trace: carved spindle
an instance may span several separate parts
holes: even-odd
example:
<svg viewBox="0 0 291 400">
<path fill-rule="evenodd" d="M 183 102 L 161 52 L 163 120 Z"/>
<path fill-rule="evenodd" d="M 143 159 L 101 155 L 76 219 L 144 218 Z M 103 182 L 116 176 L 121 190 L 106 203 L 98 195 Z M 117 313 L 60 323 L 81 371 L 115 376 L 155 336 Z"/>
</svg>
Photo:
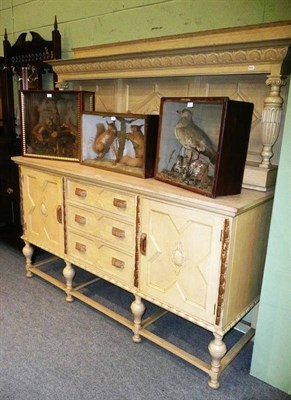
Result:
<svg viewBox="0 0 291 400">
<path fill-rule="evenodd" d="M 28 241 L 24 241 L 25 243 L 25 245 L 22 251 L 23 254 L 26 260 L 26 267 L 25 265 L 26 271 L 26 276 L 30 278 L 31 277 L 33 276 L 32 271 L 31 273 L 30 268 L 32 264 L 32 262 L 33 248 Z"/>
<path fill-rule="evenodd" d="M 271 165 L 270 159 L 272 158 L 273 154 L 272 148 L 276 141 L 278 137 L 279 133 L 282 110 L 283 99 L 280 95 L 280 90 L 281 86 L 285 85 L 286 81 L 279 76 L 272 76 L 270 75 L 266 81 L 266 83 L 270 88 L 270 92 L 269 96 L 265 99 L 264 104 L 264 108 L 262 114 L 262 140 L 263 148 L 261 153 L 262 159 L 260 166 L 264 168 L 269 168 Z"/>
<path fill-rule="evenodd" d="M 72 286 L 73 279 L 75 275 L 75 271 L 70 262 L 66 261 L 66 265 L 64 269 L 63 270 L 63 276 L 65 277 L 66 283 L 66 301 L 69 302 L 73 302 L 73 298 L 70 292 L 72 288 L 73 284 Z"/>
<path fill-rule="evenodd" d="M 133 338 L 132 338 L 135 343 L 139 343 L 141 340 L 140 334 L 139 332 L 141 328 L 141 320 L 143 315 L 145 311 L 145 306 L 140 297 L 139 296 L 135 296 L 135 300 L 133 301 L 131 305 L 131 309 L 134 319 L 133 334 L 134 332 Z"/>
<path fill-rule="evenodd" d="M 227 350 L 226 346 L 222 339 L 222 336 L 215 333 L 214 334 L 214 340 L 210 342 L 209 347 L 208 345 L 209 352 L 212 358 L 211 366 L 211 370 L 209 372 L 209 377 L 208 384 L 211 388 L 216 389 L 218 389 L 220 385 L 219 381 L 219 377 L 221 372 L 221 360 L 225 354 L 226 354 Z"/>
<path fill-rule="evenodd" d="M 55 16 L 54 23 L 54 30 L 58 30 L 57 16 Z"/>
</svg>

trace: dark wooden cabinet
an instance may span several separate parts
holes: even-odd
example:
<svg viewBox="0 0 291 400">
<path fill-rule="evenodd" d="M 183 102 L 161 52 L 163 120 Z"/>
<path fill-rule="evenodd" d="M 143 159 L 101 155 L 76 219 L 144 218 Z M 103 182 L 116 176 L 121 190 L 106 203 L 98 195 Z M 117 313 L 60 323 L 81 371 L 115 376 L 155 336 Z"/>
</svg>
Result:
<svg viewBox="0 0 291 400">
<path fill-rule="evenodd" d="M 27 33 L 23 32 L 12 46 L 10 43 L 5 29 L 3 45 L 4 57 L 0 57 L 0 239 L 19 248 L 23 247 L 22 241 L 18 239 L 22 232 L 20 210 L 19 181 L 18 169 L 10 158 L 22 154 L 22 146 L 19 122 L 20 118 L 19 107 L 19 102 L 17 94 L 18 90 L 42 89 L 48 83 L 44 83 L 43 76 L 49 73 L 50 79 L 45 79 L 54 87 L 56 76 L 51 67 L 46 61 L 61 58 L 61 36 L 57 27 L 57 21 L 55 17 L 54 27 L 52 34 L 52 40 L 45 40 L 37 32 L 30 32 L 31 40 L 26 40 Z"/>
<path fill-rule="evenodd" d="M 21 154 L 20 139 L 16 134 L 13 90 L 12 71 L 7 66 L 3 57 L 0 61 L 1 68 L 0 87 L 0 239 L 16 245 L 20 245 L 20 241 L 15 234 L 21 233 L 20 215 L 18 171 L 14 166 L 10 159 L 12 156 Z"/>
</svg>

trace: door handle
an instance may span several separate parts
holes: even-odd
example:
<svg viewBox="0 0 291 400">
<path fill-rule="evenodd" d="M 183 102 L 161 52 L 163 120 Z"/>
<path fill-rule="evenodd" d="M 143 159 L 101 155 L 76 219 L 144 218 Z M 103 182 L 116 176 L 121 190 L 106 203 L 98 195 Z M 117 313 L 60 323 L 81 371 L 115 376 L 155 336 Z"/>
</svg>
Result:
<svg viewBox="0 0 291 400">
<path fill-rule="evenodd" d="M 57 208 L 56 214 L 57 216 L 57 220 L 61 225 L 62 223 L 62 207 L 60 204 Z"/>
<path fill-rule="evenodd" d="M 146 255 L 147 243 L 147 235 L 146 233 L 142 233 L 140 237 L 140 251 L 142 255 Z"/>
</svg>

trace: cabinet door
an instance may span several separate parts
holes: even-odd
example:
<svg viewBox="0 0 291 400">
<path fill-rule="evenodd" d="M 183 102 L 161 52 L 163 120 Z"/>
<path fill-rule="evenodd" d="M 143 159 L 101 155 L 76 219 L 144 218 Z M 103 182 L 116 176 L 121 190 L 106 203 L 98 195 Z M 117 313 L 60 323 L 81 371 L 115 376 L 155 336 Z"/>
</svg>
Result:
<svg viewBox="0 0 291 400">
<path fill-rule="evenodd" d="M 222 216 L 181 206 L 171 205 L 142 198 L 141 204 L 140 262 L 139 281 L 139 288 L 142 294 L 168 309 L 187 318 L 203 320 L 208 323 L 214 323 L 218 293 L 221 259 L 221 236 L 225 218 Z"/>
<path fill-rule="evenodd" d="M 22 214 L 23 226 L 24 234 L 24 238 L 36 245 L 57 255 L 63 254 L 64 250 L 63 206 L 63 187 L 62 178 L 58 176 L 38 171 L 21 166 Z"/>
</svg>

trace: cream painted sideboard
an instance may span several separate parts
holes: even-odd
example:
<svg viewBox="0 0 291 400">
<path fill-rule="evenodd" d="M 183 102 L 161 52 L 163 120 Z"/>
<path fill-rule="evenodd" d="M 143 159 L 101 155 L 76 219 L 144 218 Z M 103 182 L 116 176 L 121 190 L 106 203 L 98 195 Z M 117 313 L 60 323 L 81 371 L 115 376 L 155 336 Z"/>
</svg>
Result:
<svg viewBox="0 0 291 400">
<path fill-rule="evenodd" d="M 151 179 L 142 179 L 85 166 L 77 163 L 24 157 L 13 157 L 20 170 L 24 250 L 27 277 L 38 275 L 65 291 L 68 303 L 77 298 L 113 318 L 133 331 L 133 342 L 140 342 L 142 336 L 170 351 L 208 374 L 210 387 L 219 388 L 219 376 L 241 349 L 254 336 L 254 329 L 250 328 L 234 347 L 228 350 L 223 340 L 224 336 L 259 300 L 272 204 L 273 193 L 243 189 L 241 194 L 212 199 Z M 214 337 L 208 348 L 212 360 L 210 364 L 203 361 L 168 342 L 146 328 L 167 312 L 171 312 L 213 333 Z M 86 296 L 81 290 L 87 284 L 74 285 L 75 266 L 76 266 L 133 294 L 132 319 L 127 319 Z M 64 261 L 63 274 L 66 282 L 59 281 L 41 268 L 46 262 L 32 264 L 33 246 L 37 246 Z M 145 300 L 158 306 L 159 311 L 144 320 Z"/>
</svg>

